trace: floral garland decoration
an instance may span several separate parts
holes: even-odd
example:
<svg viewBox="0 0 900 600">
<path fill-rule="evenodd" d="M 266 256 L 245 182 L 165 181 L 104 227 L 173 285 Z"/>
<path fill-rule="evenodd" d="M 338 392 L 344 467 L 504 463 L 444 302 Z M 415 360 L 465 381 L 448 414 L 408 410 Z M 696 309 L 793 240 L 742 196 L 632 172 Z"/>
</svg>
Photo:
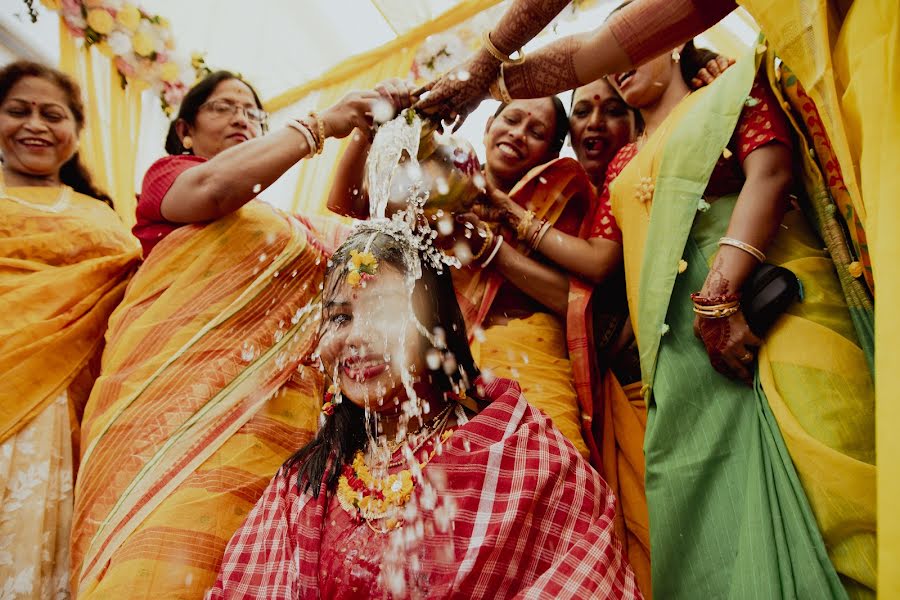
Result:
<svg viewBox="0 0 900 600">
<path fill-rule="evenodd" d="M 187 61 L 175 54 L 175 44 L 169 23 L 163 16 L 150 14 L 126 0 L 40 0 L 46 8 L 59 12 L 67 29 L 75 38 L 84 40 L 85 49 L 95 45 L 101 53 L 111 59 L 121 79 L 123 88 L 128 84 L 137 85 L 139 89 L 152 88 L 158 93 L 162 109 L 167 116 L 171 116 L 187 92 L 191 69 Z M 196 55 L 192 59 L 191 64 L 197 72 Z M 200 56 L 200 63 L 205 66 Z"/>
<path fill-rule="evenodd" d="M 378 266 L 377 260 L 371 252 L 360 252 L 354 249 L 350 251 L 350 259 L 347 264 L 347 269 L 349 272 L 347 276 L 347 283 L 354 288 L 364 284 L 375 277 Z"/>
</svg>

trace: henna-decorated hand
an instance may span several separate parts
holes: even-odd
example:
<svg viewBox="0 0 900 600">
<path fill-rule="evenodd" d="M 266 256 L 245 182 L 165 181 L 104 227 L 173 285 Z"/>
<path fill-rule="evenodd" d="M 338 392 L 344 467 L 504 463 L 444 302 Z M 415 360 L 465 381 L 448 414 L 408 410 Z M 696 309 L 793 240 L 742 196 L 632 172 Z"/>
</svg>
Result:
<svg viewBox="0 0 900 600">
<path fill-rule="evenodd" d="M 715 370 L 727 376 L 752 385 L 753 373 L 753 364 L 762 340 L 752 333 L 742 312 L 739 311 L 728 317 L 720 318 L 709 318 L 695 317 L 694 326 L 695 335 L 702 340 L 706 348 L 711 364 Z"/>
<path fill-rule="evenodd" d="M 420 89 L 421 99 L 413 106 L 418 112 L 453 127 L 452 131 L 457 131 L 467 117 L 481 102 L 489 97 L 489 88 L 499 75 L 500 63 L 486 51 L 482 49 L 472 58 Z"/>
<path fill-rule="evenodd" d="M 515 219 L 517 210 L 525 212 L 513 202 L 506 193 L 499 189 L 489 181 L 487 181 L 485 192 L 474 206 L 473 211 L 476 216 L 485 221 L 507 225 L 514 227 L 519 220 Z"/>
<path fill-rule="evenodd" d="M 718 56 L 709 61 L 704 68 L 699 71 L 695 77 L 691 80 L 691 84 L 694 89 L 698 89 L 710 84 L 730 67 L 735 64 L 735 59 L 722 56 Z"/>
</svg>

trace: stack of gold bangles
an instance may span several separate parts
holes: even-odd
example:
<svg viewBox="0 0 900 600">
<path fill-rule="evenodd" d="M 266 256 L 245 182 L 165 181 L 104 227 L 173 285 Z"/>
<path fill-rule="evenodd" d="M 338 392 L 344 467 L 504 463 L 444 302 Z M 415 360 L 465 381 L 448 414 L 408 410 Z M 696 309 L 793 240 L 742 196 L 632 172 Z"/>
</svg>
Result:
<svg viewBox="0 0 900 600">
<path fill-rule="evenodd" d="M 740 310 L 740 302 L 738 297 L 733 295 L 710 298 L 701 296 L 699 293 L 692 293 L 691 297 L 693 304 L 693 312 L 702 318 L 711 319 L 727 318 L 736 313 Z"/>
<path fill-rule="evenodd" d="M 490 92 L 493 98 L 507 104 L 513 100 L 507 88 L 504 75 L 504 66 L 507 64 L 521 64 L 525 59 L 525 52 L 521 49 L 517 50 L 518 56 L 514 58 L 501 52 L 493 43 L 490 37 L 490 32 L 486 31 L 483 35 L 483 39 L 484 47 L 490 55 L 500 63 L 500 70 L 498 78 L 490 87 Z"/>
</svg>

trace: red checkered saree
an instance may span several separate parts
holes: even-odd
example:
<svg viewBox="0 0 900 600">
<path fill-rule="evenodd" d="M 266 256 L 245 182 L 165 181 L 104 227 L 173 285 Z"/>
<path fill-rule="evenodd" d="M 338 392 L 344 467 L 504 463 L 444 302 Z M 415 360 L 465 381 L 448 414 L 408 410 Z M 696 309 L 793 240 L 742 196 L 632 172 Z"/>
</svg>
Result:
<svg viewBox="0 0 900 600">
<path fill-rule="evenodd" d="M 541 412 L 529 406 L 515 382 L 498 378 L 486 386 L 485 396 L 493 402 L 478 415 L 457 430 L 425 470 L 430 480 L 447 482 L 438 496 L 455 504 L 455 517 L 449 533 L 426 535 L 409 562 L 421 565 L 415 577 L 406 572 L 406 596 L 436 598 L 641 598 L 634 576 L 613 529 L 615 499 L 607 485 Z M 352 525 L 353 533 L 344 540 L 362 536 L 369 541 L 369 552 L 348 549 L 346 545 L 330 543 L 330 528 L 343 528 L 351 519 L 332 496 L 323 490 L 318 499 L 297 492 L 295 467 L 278 473 L 228 546 L 216 584 L 206 597 L 211 600 L 246 598 L 270 599 L 390 597 L 379 573 L 391 535 L 403 535 L 407 526 L 390 535 L 373 532 L 365 523 Z"/>
</svg>

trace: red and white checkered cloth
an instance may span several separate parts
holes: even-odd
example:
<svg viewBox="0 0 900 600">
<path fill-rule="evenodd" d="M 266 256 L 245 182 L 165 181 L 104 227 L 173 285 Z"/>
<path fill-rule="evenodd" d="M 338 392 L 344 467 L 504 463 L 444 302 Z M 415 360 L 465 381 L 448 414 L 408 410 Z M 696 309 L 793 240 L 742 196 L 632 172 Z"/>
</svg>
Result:
<svg viewBox="0 0 900 600">
<path fill-rule="evenodd" d="M 616 503 L 609 487 L 543 414 L 527 404 L 517 383 L 499 378 L 485 386 L 485 395 L 493 402 L 471 421 L 458 429 L 426 469 L 447 487 L 439 494 L 452 496 L 456 509 L 451 532 L 425 536 L 414 553 L 420 567 L 413 586 L 407 586 L 407 595 L 434 598 L 641 598 L 633 574 L 612 527 Z M 318 499 L 296 492 L 296 469 L 279 472 L 228 546 L 217 581 L 206 597 L 213 600 L 242 598 L 273 599 L 333 597 L 390 597 L 377 574 L 381 561 L 369 559 L 365 564 L 353 564 L 362 553 L 348 552 L 346 545 L 321 542 L 330 538 L 327 529 L 350 521 L 331 495 L 321 494 Z M 387 537 L 373 532 L 364 525 L 352 526 L 352 538 L 371 540 L 373 548 L 388 548 Z"/>
</svg>

